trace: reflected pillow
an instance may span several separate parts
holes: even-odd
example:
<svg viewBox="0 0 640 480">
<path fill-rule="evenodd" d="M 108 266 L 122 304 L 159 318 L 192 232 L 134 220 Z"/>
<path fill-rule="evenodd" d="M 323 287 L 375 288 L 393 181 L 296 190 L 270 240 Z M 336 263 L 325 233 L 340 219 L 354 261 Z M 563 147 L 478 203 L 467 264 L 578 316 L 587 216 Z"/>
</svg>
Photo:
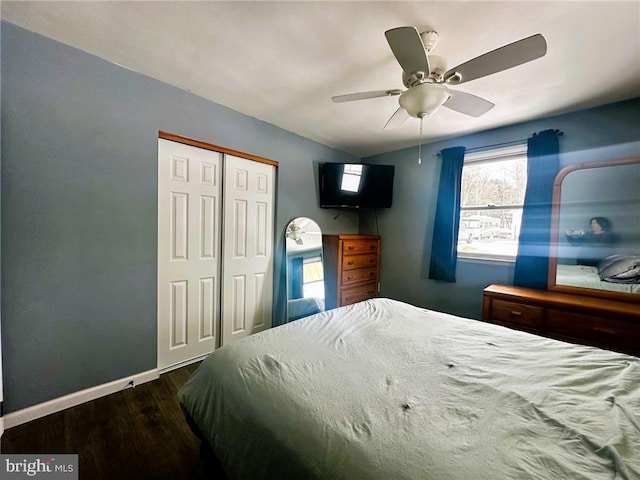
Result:
<svg viewBox="0 0 640 480">
<path fill-rule="evenodd" d="M 613 255 L 603 259 L 598 265 L 598 272 L 601 280 L 616 283 L 640 283 L 640 256 L 636 255 Z"/>
</svg>

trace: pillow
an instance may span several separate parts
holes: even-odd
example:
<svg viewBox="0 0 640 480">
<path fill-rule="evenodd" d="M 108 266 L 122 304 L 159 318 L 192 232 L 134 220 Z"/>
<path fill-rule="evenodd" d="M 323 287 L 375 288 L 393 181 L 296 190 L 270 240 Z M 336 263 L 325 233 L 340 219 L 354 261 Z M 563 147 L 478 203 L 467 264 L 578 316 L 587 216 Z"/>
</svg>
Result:
<svg viewBox="0 0 640 480">
<path fill-rule="evenodd" d="M 598 272 L 601 280 L 616 283 L 640 283 L 640 256 L 632 255 L 613 255 L 602 260 L 598 265 Z"/>
<path fill-rule="evenodd" d="M 599 272 L 603 270 L 612 264 L 619 260 L 627 258 L 634 255 L 626 254 L 614 254 L 605 257 L 597 263 L 597 267 Z"/>
</svg>

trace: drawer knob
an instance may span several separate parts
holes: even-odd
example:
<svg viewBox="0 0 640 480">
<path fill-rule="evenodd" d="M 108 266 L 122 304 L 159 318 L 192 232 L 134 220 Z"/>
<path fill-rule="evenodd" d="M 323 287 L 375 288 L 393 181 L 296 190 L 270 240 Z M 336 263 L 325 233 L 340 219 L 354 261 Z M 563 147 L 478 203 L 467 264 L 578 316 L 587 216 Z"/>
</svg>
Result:
<svg viewBox="0 0 640 480">
<path fill-rule="evenodd" d="M 350 250 L 354 250 L 355 247 L 353 246 L 348 246 L 347 249 Z"/>
<path fill-rule="evenodd" d="M 347 276 L 347 280 L 351 280 L 354 278 L 351 276 Z"/>
<path fill-rule="evenodd" d="M 522 312 L 518 311 L 512 311 L 514 310 L 510 311 L 510 315 L 513 316 L 518 316 L 516 317 L 522 316 Z"/>
<path fill-rule="evenodd" d="M 348 261 L 347 264 L 349 265 L 353 265 L 354 263 L 354 261 Z"/>
</svg>

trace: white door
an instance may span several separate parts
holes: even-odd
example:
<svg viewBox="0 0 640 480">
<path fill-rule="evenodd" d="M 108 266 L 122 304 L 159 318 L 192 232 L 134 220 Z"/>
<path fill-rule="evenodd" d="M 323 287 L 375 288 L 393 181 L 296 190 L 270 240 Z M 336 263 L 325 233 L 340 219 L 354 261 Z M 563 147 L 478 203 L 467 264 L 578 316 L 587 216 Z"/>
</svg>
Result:
<svg viewBox="0 0 640 480">
<path fill-rule="evenodd" d="M 166 140 L 159 138 L 158 176 L 158 369 L 164 369 L 202 357 L 215 349 L 219 331 L 219 296 L 221 201 L 221 160 L 222 154 Z"/>
<path fill-rule="evenodd" d="M 275 189 L 275 166 L 248 160 L 230 155 L 225 155 L 224 166 L 224 208 L 223 219 L 224 231 L 223 256 L 222 344 L 226 345 L 238 339 L 270 327 L 272 322 L 274 215 Z"/>
</svg>

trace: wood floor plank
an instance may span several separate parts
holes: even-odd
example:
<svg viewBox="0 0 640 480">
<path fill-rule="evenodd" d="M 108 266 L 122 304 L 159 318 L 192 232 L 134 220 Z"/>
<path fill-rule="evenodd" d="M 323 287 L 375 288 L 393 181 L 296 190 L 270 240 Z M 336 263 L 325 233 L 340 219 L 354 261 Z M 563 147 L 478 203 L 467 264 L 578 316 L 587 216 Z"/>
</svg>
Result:
<svg viewBox="0 0 640 480">
<path fill-rule="evenodd" d="M 201 445 L 189 428 L 180 409 L 176 394 L 199 364 L 193 364 L 161 375 L 157 380 L 88 402 L 8 430 L 4 434 L 2 440 L 2 453 L 77 453 L 79 457 L 79 478 L 89 480 L 143 480 L 147 479 L 196 480 L 204 479 L 227 480 L 215 458 L 200 453 Z"/>
</svg>

